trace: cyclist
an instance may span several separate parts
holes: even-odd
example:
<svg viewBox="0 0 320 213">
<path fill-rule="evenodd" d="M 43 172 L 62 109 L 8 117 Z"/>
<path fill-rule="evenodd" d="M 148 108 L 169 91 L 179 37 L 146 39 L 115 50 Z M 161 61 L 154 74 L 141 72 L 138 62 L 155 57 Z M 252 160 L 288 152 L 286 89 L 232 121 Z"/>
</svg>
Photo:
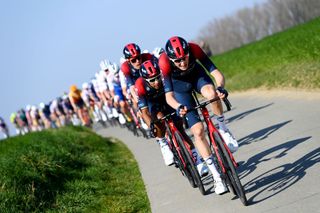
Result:
<svg viewBox="0 0 320 213">
<path fill-rule="evenodd" d="M 21 109 L 17 111 L 16 117 L 16 121 L 18 125 L 20 130 L 20 134 L 24 135 L 25 134 L 29 132 L 31 126 L 29 126 L 25 111 L 24 109 Z"/>
<path fill-rule="evenodd" d="M 150 128 L 152 133 L 156 136 L 157 141 L 160 145 L 162 154 L 166 165 L 170 165 L 173 161 L 173 157 L 172 153 L 167 144 L 167 141 L 165 137 L 165 127 L 163 123 L 154 123 L 151 121 L 162 117 L 165 115 L 174 112 L 174 111 L 166 102 L 164 89 L 163 84 L 161 79 L 162 77 L 158 64 L 158 60 L 155 56 L 150 60 L 148 60 L 143 63 L 140 72 L 141 77 L 137 80 L 135 86 L 137 89 L 138 96 L 139 98 L 138 105 L 142 113 L 142 116 Z M 176 125 L 179 129 L 181 133 L 188 142 L 192 151 L 192 154 L 197 157 L 196 161 L 196 165 L 201 176 L 208 174 L 208 168 L 201 162 L 203 161 L 199 156 L 191 140 L 184 131 L 182 121 L 178 116 L 173 118 Z"/>
<path fill-rule="evenodd" d="M 52 117 L 55 122 L 55 124 L 59 127 L 61 127 L 65 125 L 66 121 L 65 112 L 64 114 L 63 107 L 61 105 L 61 98 L 59 97 L 54 99 L 53 99 L 49 107 L 51 114 Z"/>
<path fill-rule="evenodd" d="M 34 106 L 31 106 L 30 115 L 32 122 L 31 130 L 34 132 L 36 131 L 40 131 L 43 130 L 43 121 L 42 121 L 38 110 L 36 106 L 32 105 Z"/>
<path fill-rule="evenodd" d="M 61 105 L 63 109 L 64 113 L 66 116 L 67 125 L 68 124 L 79 125 L 79 120 L 76 113 L 75 113 L 69 98 L 67 93 L 64 93 L 63 97 L 62 95 L 62 100 Z"/>
<path fill-rule="evenodd" d="M 22 134 L 22 130 L 21 132 L 19 125 L 17 121 L 17 114 L 18 113 L 14 112 L 12 113 L 11 113 L 10 117 L 10 121 L 14 126 L 16 130 L 16 134 L 18 135 Z"/>
<path fill-rule="evenodd" d="M 98 100 L 93 99 L 93 98 L 90 94 L 89 83 L 85 82 L 82 85 L 82 91 L 81 96 L 87 108 L 90 109 L 90 113 L 92 113 L 95 121 L 97 122 L 100 121 L 100 117 L 99 116 L 95 110 L 95 102 Z"/>
<path fill-rule="evenodd" d="M 56 128 L 55 124 L 52 121 L 50 116 L 51 116 L 50 108 L 49 105 L 46 104 L 42 102 L 39 105 L 39 114 L 44 124 L 45 129 L 48 129 L 52 127 Z"/>
<path fill-rule="evenodd" d="M 0 130 L 4 135 L 4 137 L 5 139 L 9 137 L 10 135 L 9 136 L 9 131 L 7 126 L 3 118 L 1 116 L 0 118 Z"/>
<path fill-rule="evenodd" d="M 91 120 L 89 116 L 88 110 L 86 109 L 85 104 L 81 96 L 81 92 L 77 87 L 76 85 L 72 85 L 70 88 L 69 97 L 70 102 L 73 108 L 78 115 L 81 121 L 83 126 L 90 126 L 91 124 Z"/>
<path fill-rule="evenodd" d="M 195 139 L 195 144 L 201 155 L 212 173 L 215 183 L 215 190 L 216 194 L 223 194 L 227 189 L 221 178 L 219 173 L 213 163 L 213 157 L 211 152 L 204 132 L 204 128 L 197 111 L 192 111 L 187 114 L 187 109 L 195 106 L 196 104 L 192 96 L 192 89 L 202 94 L 207 99 L 211 99 L 218 96 L 222 99 L 227 97 L 228 93 L 224 88 L 224 76 L 216 67 L 213 63 L 198 45 L 194 43 L 190 43 L 178 36 L 169 38 L 165 46 L 165 54 L 161 54 L 159 61 L 159 65 L 163 73 L 166 96 L 166 100 L 169 105 L 177 111 L 180 116 L 186 116 L 191 131 Z M 220 133 L 225 140 L 231 151 L 236 151 L 238 145 L 235 139 L 233 138 L 225 124 L 222 105 L 220 101 L 212 103 L 212 105 L 214 114 L 218 116 L 217 119 Z M 216 89 L 212 80 L 203 67 L 205 67 L 213 76 L 218 86 Z"/>
<path fill-rule="evenodd" d="M 120 70 L 118 65 L 114 63 L 109 66 L 109 72 L 107 76 L 107 81 L 111 96 L 112 96 L 115 108 L 120 107 L 120 109 L 122 113 L 125 117 L 128 122 L 132 122 L 132 118 L 128 109 L 128 107 L 127 103 L 125 99 L 124 91 L 126 87 L 126 82 L 124 74 Z"/>
<path fill-rule="evenodd" d="M 137 97 L 134 86 L 135 82 L 140 76 L 140 72 L 141 65 L 144 61 L 149 60 L 153 57 L 150 53 L 142 53 L 141 55 L 141 50 L 139 46 L 137 44 L 133 43 L 129 43 L 124 47 L 123 52 L 126 61 L 122 63 L 121 68 L 121 69 L 124 74 L 126 78 L 127 83 L 127 87 L 129 88 L 134 106 L 136 109 L 137 107 L 137 101 L 138 103 Z"/>
</svg>

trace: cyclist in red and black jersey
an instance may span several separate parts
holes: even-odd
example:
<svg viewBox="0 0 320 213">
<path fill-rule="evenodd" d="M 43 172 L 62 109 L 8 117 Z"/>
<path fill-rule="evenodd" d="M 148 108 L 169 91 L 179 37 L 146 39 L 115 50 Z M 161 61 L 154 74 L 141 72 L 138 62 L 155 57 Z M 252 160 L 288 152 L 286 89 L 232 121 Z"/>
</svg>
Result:
<svg viewBox="0 0 320 213">
<path fill-rule="evenodd" d="M 152 54 L 148 53 L 141 53 L 141 49 L 138 45 L 134 43 L 130 43 L 125 46 L 123 50 L 123 53 L 126 60 L 121 66 L 121 69 L 125 76 L 126 77 L 127 85 L 130 90 L 135 106 L 137 102 L 137 96 L 134 87 L 135 82 L 140 76 L 140 70 L 141 66 L 144 61 L 149 60 L 153 57 Z"/>
<path fill-rule="evenodd" d="M 220 175 L 212 162 L 212 155 L 204 132 L 204 128 L 197 111 L 186 112 L 188 108 L 193 108 L 196 104 L 191 92 L 194 90 L 203 95 L 207 100 L 212 99 L 218 96 L 222 99 L 228 96 L 228 92 L 224 89 L 225 81 L 223 74 L 219 71 L 215 65 L 198 45 L 194 43 L 189 43 L 182 38 L 177 36 L 169 39 L 166 44 L 165 48 L 166 54 L 162 54 L 159 59 L 159 65 L 164 76 L 164 83 L 167 101 L 170 106 L 177 110 L 177 114 L 181 116 L 185 115 L 195 140 L 195 144 L 211 171 L 215 180 L 219 186 L 216 190 L 217 195 L 223 193 L 226 189 L 221 180 Z M 238 147 L 237 141 L 233 138 L 224 121 L 223 108 L 220 100 L 212 104 L 214 114 L 217 115 L 217 119 L 221 135 L 225 140 L 231 151 L 235 151 Z M 209 71 L 216 81 L 217 86 L 216 88 L 207 71 Z"/>
<path fill-rule="evenodd" d="M 158 60 L 155 56 L 150 60 L 148 60 L 143 63 L 140 71 L 141 77 L 136 80 L 135 86 L 137 90 L 138 98 L 138 104 L 139 108 L 142 113 L 142 116 L 146 123 L 150 128 L 157 140 L 160 145 L 164 160 L 167 165 L 173 163 L 173 156 L 167 144 L 165 136 L 165 128 L 164 123 L 153 123 L 152 121 L 160 118 L 167 114 L 174 112 L 175 110 L 169 106 L 166 102 L 164 89 L 162 81 L 162 76 L 158 64 Z M 177 116 L 173 117 L 177 127 L 184 136 L 189 143 L 192 150 L 193 155 L 197 155 L 197 167 L 201 175 L 205 175 L 208 171 L 206 167 L 203 167 L 202 159 L 200 157 L 197 153 L 191 140 L 184 131 L 181 119 Z"/>
</svg>

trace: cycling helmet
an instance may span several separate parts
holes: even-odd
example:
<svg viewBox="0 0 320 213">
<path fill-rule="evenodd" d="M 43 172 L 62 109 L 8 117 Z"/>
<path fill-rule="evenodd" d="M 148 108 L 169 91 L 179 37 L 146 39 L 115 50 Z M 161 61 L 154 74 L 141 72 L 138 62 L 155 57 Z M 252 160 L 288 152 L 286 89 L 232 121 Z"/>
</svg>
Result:
<svg viewBox="0 0 320 213">
<path fill-rule="evenodd" d="M 28 104 L 26 107 L 27 112 L 28 111 L 31 110 L 31 105 Z"/>
<path fill-rule="evenodd" d="M 41 102 L 39 105 L 40 109 L 44 109 L 45 107 L 45 103 Z"/>
<path fill-rule="evenodd" d="M 155 57 L 159 58 L 160 56 L 164 51 L 164 49 L 160 47 L 156 47 L 153 51 L 154 52 L 152 52 Z"/>
<path fill-rule="evenodd" d="M 101 70 L 104 70 L 102 71 L 108 70 L 108 69 L 111 64 L 112 63 L 108 60 L 103 60 L 100 62 L 100 66 Z"/>
<path fill-rule="evenodd" d="M 63 101 L 64 100 L 68 99 L 68 95 L 66 94 L 65 93 L 62 97 Z"/>
<path fill-rule="evenodd" d="M 83 90 L 84 89 L 88 89 L 89 88 L 89 84 L 86 82 L 85 81 L 82 85 Z"/>
<path fill-rule="evenodd" d="M 141 53 L 140 47 L 134 43 L 129 43 L 131 44 L 128 44 L 124 47 L 123 52 L 125 59 L 128 59 L 138 57 Z"/>
<path fill-rule="evenodd" d="M 153 59 L 145 61 L 142 65 L 140 71 L 140 75 L 145 79 L 149 79 L 158 76 L 160 73 L 160 69 L 158 64 L 158 60 L 154 58 Z"/>
<path fill-rule="evenodd" d="M 38 108 L 34 105 L 32 106 L 31 107 L 31 111 L 35 112 L 37 109 Z"/>
<path fill-rule="evenodd" d="M 187 41 L 180 37 L 176 36 L 175 37 L 171 37 L 167 42 L 165 46 L 165 50 L 169 58 L 174 59 L 179 59 L 185 57 L 189 52 L 189 46 L 187 42 Z"/>
<path fill-rule="evenodd" d="M 76 85 L 71 85 L 70 90 L 72 92 L 76 92 L 78 90 Z"/>
<path fill-rule="evenodd" d="M 114 63 L 109 66 L 109 70 L 115 75 L 117 75 L 118 74 L 120 70 L 118 65 L 115 63 Z"/>
</svg>

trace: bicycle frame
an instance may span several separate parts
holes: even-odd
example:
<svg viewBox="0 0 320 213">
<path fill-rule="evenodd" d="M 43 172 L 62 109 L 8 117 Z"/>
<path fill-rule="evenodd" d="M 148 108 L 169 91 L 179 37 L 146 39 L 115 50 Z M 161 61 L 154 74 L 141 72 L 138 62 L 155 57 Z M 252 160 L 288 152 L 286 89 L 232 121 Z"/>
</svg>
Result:
<svg viewBox="0 0 320 213">
<path fill-rule="evenodd" d="M 182 162 L 184 168 L 186 168 L 186 163 L 183 157 L 182 157 L 180 145 L 179 145 L 175 136 L 175 133 L 178 133 L 182 139 L 183 137 L 175 125 L 172 119 L 169 119 L 171 118 L 165 120 L 166 124 L 169 129 L 170 133 L 171 131 L 172 143 L 173 143 L 172 145 L 170 140 L 168 140 L 168 142 L 171 149 L 173 145 L 177 152 L 181 162 Z"/>
<path fill-rule="evenodd" d="M 224 146 L 228 153 L 231 159 L 233 164 L 235 167 L 236 168 L 238 167 L 238 163 L 235 160 L 231 152 L 226 144 L 223 139 L 221 135 L 215 126 L 210 118 L 209 112 L 205 105 L 207 105 L 212 102 L 219 100 L 219 98 L 214 99 L 204 102 L 200 104 L 200 103 L 194 92 L 193 91 L 193 95 L 196 102 L 198 106 L 194 109 L 199 109 L 201 113 L 202 114 L 207 127 L 210 146 L 212 146 L 215 151 L 217 159 L 224 174 L 226 173 L 226 170 L 222 162 L 221 156 L 219 155 L 217 143 L 214 138 L 214 132 L 218 133 L 220 137 L 223 142 Z"/>
</svg>

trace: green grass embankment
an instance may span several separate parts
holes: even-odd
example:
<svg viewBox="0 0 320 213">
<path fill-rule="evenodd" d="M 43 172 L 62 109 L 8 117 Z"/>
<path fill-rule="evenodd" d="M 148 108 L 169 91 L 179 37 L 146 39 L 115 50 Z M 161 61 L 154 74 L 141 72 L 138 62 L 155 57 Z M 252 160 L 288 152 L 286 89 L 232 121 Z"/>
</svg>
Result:
<svg viewBox="0 0 320 213">
<path fill-rule="evenodd" d="M 276 88 L 294 88 L 311 90 L 320 88 L 320 18 L 317 19 L 265 38 L 257 42 L 233 50 L 223 54 L 212 57 L 213 61 L 224 74 L 226 78 L 226 88 L 235 91 L 247 90 L 254 88 L 265 88 L 269 89 Z"/>
<path fill-rule="evenodd" d="M 150 212 L 150 206 L 137 164 L 133 156 L 123 144 L 100 137 L 88 129 L 79 127 L 69 127 L 56 130 L 50 130 L 12 138 L 0 142 L 0 206 L 1 212 Z"/>
</svg>

